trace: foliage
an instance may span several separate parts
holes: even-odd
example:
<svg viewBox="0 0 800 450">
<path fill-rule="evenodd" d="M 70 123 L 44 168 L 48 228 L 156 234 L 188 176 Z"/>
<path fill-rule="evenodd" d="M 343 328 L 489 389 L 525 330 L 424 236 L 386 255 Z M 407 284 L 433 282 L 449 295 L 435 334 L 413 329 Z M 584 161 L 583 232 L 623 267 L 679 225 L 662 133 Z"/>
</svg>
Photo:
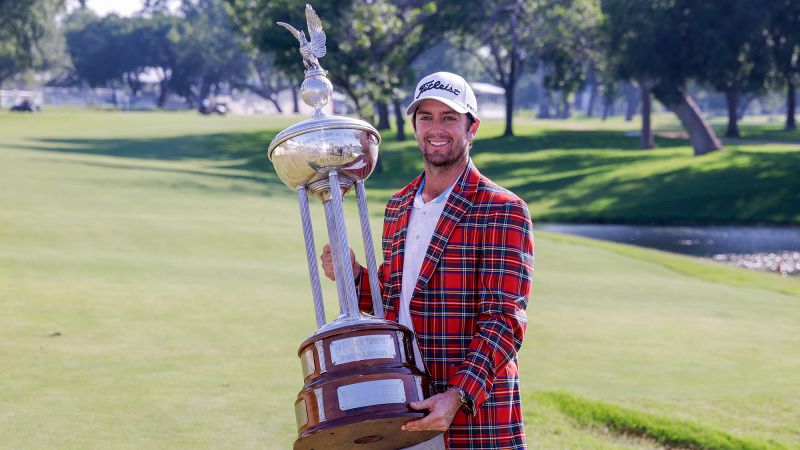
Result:
<svg viewBox="0 0 800 450">
<path fill-rule="evenodd" d="M 183 2 L 180 16 L 163 13 L 159 3 L 153 3 L 151 14 L 132 17 L 121 17 L 110 15 L 100 19 L 77 16 L 68 21 L 67 42 L 78 75 L 92 86 L 127 83 L 134 89 L 138 76 L 147 69 L 158 69 L 162 78 L 159 105 L 163 106 L 169 88 L 193 102 L 207 97 L 211 90 L 225 83 L 231 83 L 250 74 L 252 59 L 244 47 L 244 41 L 233 28 L 223 4 L 217 0 L 204 0 L 196 2 Z"/>
<path fill-rule="evenodd" d="M 174 47 L 176 60 L 173 66 L 171 85 L 179 94 L 193 100 L 205 99 L 211 90 L 225 83 L 231 83 L 249 75 L 253 56 L 245 50 L 244 40 L 234 28 L 221 0 L 202 0 L 197 2 L 185 2 L 181 8 L 182 18 Z"/>
<path fill-rule="evenodd" d="M 55 17 L 64 8 L 64 0 L 0 0 L 0 87 L 3 81 L 28 69 L 35 68 L 44 70 L 60 57 L 59 44 L 51 42 L 57 38 Z"/>
<path fill-rule="evenodd" d="M 775 70 L 772 83 L 778 86 L 787 85 L 787 121 L 786 126 L 787 130 L 796 130 L 795 113 L 795 101 L 796 89 L 800 84 L 800 3 L 792 0 L 770 0 L 767 4 L 770 14 L 770 21 L 768 31 L 768 41 Z"/>
<path fill-rule="evenodd" d="M 440 40 L 446 32 L 459 26 L 466 10 L 459 5 L 441 0 L 419 0 L 400 2 L 364 0 L 338 0 L 314 6 L 327 36 L 328 51 L 322 63 L 334 85 L 345 91 L 354 103 L 360 115 L 368 118 L 372 116 L 371 102 L 393 100 L 403 95 L 398 89 L 414 85 L 410 64 L 417 56 Z M 276 22 L 280 21 L 305 29 L 304 1 L 228 0 L 239 28 L 250 38 L 253 45 L 275 56 L 275 66 L 299 83 L 303 69 L 296 39 L 276 26 Z"/>
<path fill-rule="evenodd" d="M 705 73 L 705 60 L 708 56 L 709 46 L 702 41 L 703 31 L 710 26 L 703 5 L 710 3 L 696 0 L 657 0 L 645 2 L 634 0 L 603 0 L 604 24 L 603 29 L 606 36 L 606 56 L 610 73 L 623 80 L 636 82 L 653 93 L 657 99 L 678 115 L 690 138 L 697 155 L 723 148 L 716 136 L 702 117 L 698 108 L 687 92 L 687 83 Z"/>
<path fill-rule="evenodd" d="M 593 50 L 601 13 L 594 0 L 547 0 L 543 1 L 525 0 L 500 0 L 485 3 L 484 13 L 470 29 L 481 48 L 476 51 L 483 57 L 481 61 L 486 71 L 494 81 L 506 90 L 506 127 L 503 135 L 513 136 L 512 117 L 516 101 L 515 94 L 518 81 L 525 72 L 533 72 L 540 65 L 546 74 L 543 83 L 546 88 L 560 91 L 564 97 L 574 93 L 582 84 L 587 70 L 595 64 L 599 53 Z"/>
<path fill-rule="evenodd" d="M 545 39 L 541 39 L 541 48 L 537 54 L 547 69 L 544 84 L 547 88 L 569 94 L 573 93 L 583 86 L 588 70 L 602 68 L 602 44 L 604 36 L 599 32 L 602 16 L 598 2 L 591 0 L 572 0 L 557 2 L 541 12 L 545 15 L 544 23 L 549 29 Z"/>
</svg>

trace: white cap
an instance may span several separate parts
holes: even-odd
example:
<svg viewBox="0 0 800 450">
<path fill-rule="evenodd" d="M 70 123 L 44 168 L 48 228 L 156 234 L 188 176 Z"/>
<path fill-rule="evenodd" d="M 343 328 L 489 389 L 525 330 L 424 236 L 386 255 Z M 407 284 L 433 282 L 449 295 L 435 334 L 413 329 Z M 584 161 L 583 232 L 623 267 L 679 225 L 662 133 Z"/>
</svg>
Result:
<svg viewBox="0 0 800 450">
<path fill-rule="evenodd" d="M 461 76 L 447 72 L 437 72 L 423 78 L 417 85 L 412 102 L 407 109 L 407 115 L 412 115 L 416 110 L 419 104 L 426 99 L 431 99 L 440 101 L 459 113 L 468 113 L 477 118 L 477 102 L 476 97 L 472 89 L 466 81 Z"/>
</svg>

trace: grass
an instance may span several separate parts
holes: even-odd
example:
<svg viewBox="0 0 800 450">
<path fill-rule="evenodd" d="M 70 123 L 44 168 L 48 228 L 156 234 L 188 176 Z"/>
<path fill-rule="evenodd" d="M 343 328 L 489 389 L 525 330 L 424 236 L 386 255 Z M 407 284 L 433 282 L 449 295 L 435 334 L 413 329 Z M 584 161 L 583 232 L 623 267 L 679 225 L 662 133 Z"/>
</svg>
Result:
<svg viewBox="0 0 800 450">
<path fill-rule="evenodd" d="M 718 450 L 762 450 L 785 447 L 774 442 L 767 443 L 738 438 L 727 433 L 705 427 L 693 422 L 672 419 L 643 413 L 602 402 L 588 400 L 582 397 L 563 392 L 539 392 L 536 397 L 541 401 L 550 403 L 582 425 L 604 427 L 618 434 L 647 438 L 665 446 L 684 448 Z"/>
<path fill-rule="evenodd" d="M 313 332 L 314 321 L 298 214 L 293 192 L 278 181 L 263 151 L 273 135 L 299 118 L 203 117 L 193 113 L 109 113 L 55 110 L 36 115 L 0 114 L 0 410 L 0 448 L 243 448 L 286 449 L 296 437 L 292 405 L 301 385 L 297 346 Z M 697 423 L 701 435 L 719 432 L 746 441 L 800 447 L 800 380 L 800 315 L 797 280 L 725 268 L 651 251 L 538 232 L 535 294 L 529 308 L 529 328 L 520 357 L 527 429 L 532 448 L 661 448 L 653 437 L 612 432 L 578 419 L 540 392 L 566 392 L 674 424 Z M 385 139 L 386 170 L 368 181 L 374 230 L 379 230 L 381 201 L 419 168 L 415 151 Z M 558 136 L 563 127 L 599 129 L 586 136 L 586 152 L 604 135 L 610 147 L 625 124 L 575 121 L 564 124 L 525 123 L 520 134 Z M 501 175 L 504 162 L 488 152 L 476 153 L 476 163 L 490 175 Z M 508 152 L 521 176 L 537 167 L 520 150 Z M 351 242 L 359 253 L 353 202 L 347 201 Z M 318 246 L 325 241 L 321 207 L 313 203 Z M 334 288 L 324 283 L 329 319 L 337 311 Z M 500 131 L 500 123 L 486 122 L 486 144 Z M 690 152 L 684 145 L 662 151 Z M 510 174 L 498 177 L 524 185 Z"/>
</svg>

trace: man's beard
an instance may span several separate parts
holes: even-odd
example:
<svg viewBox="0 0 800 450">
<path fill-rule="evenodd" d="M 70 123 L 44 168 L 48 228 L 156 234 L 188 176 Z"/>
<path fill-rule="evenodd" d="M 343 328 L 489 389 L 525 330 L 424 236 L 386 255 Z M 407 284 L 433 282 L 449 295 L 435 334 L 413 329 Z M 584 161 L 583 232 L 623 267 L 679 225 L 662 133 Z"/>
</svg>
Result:
<svg viewBox="0 0 800 450">
<path fill-rule="evenodd" d="M 435 150 L 429 151 L 422 150 L 424 161 L 428 164 L 439 169 L 446 169 L 451 167 L 464 161 L 468 150 L 469 143 L 465 141 L 453 141 L 450 145 L 450 149 L 444 154 L 440 153 Z M 425 147 L 426 149 L 430 146 L 425 142 Z"/>
</svg>

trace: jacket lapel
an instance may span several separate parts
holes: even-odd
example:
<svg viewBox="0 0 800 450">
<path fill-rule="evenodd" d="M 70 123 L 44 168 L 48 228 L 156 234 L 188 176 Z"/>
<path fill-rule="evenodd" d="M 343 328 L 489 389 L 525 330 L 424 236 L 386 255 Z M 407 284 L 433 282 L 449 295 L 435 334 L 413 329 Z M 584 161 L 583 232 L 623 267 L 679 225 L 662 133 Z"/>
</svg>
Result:
<svg viewBox="0 0 800 450">
<path fill-rule="evenodd" d="M 412 299 L 417 296 L 418 292 L 427 284 L 437 266 L 449 239 L 454 229 L 461 220 L 464 213 L 470 209 L 474 195 L 477 190 L 480 175 L 471 160 L 464 172 L 457 181 L 447 201 L 432 237 L 422 265 Z M 402 273 L 402 263 L 399 269 Z M 406 229 L 407 227 L 407 216 L 406 218 Z"/>
</svg>

